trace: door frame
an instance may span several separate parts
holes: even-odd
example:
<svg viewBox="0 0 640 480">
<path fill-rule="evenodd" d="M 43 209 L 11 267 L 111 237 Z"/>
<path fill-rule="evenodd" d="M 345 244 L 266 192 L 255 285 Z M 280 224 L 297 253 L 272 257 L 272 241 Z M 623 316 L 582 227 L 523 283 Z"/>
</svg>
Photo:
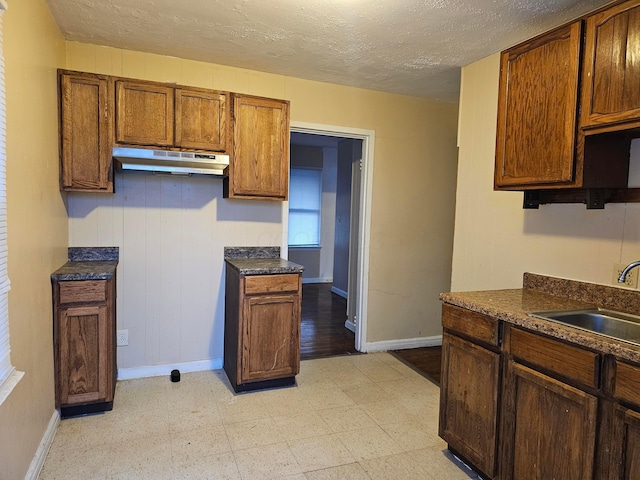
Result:
<svg viewBox="0 0 640 480">
<path fill-rule="evenodd" d="M 362 140 L 362 171 L 360 189 L 360 210 L 358 226 L 358 268 L 357 274 L 359 281 L 356 303 L 356 317 L 355 348 L 361 352 L 367 352 L 367 317 L 369 260 L 372 189 L 375 135 L 373 130 L 295 121 L 291 121 L 290 130 L 292 132 L 329 136 Z M 283 231 L 281 251 L 288 252 L 288 201 L 282 204 Z"/>
</svg>

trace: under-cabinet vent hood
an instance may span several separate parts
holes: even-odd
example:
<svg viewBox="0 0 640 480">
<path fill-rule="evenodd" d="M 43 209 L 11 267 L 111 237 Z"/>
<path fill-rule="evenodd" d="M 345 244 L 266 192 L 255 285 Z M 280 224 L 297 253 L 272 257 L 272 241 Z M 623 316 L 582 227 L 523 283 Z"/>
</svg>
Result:
<svg viewBox="0 0 640 480">
<path fill-rule="evenodd" d="M 157 150 L 137 148 L 128 148 L 114 147 L 113 154 L 116 169 L 120 171 L 130 170 L 181 175 L 201 174 L 222 176 L 225 168 L 229 163 L 229 156 L 220 154 L 209 154 L 163 150 Z"/>
</svg>

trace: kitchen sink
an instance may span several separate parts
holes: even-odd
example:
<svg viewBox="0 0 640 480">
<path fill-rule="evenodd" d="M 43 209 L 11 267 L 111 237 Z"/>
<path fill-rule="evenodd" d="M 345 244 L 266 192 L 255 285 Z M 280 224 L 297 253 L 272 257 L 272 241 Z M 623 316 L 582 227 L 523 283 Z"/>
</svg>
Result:
<svg viewBox="0 0 640 480">
<path fill-rule="evenodd" d="M 595 308 L 587 308 L 589 309 L 548 311 L 540 312 L 533 312 L 528 315 L 535 317 L 553 321 L 620 340 L 640 345 L 640 316 L 605 309 Z"/>
</svg>

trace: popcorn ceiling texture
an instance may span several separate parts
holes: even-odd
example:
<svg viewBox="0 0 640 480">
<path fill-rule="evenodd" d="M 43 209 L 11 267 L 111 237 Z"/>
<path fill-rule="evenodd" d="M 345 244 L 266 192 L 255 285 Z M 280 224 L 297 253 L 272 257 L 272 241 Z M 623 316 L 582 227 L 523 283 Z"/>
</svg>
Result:
<svg viewBox="0 0 640 480">
<path fill-rule="evenodd" d="M 55 20 L 68 40 L 184 58 L 343 85 L 430 98 L 450 102 L 458 101 L 460 68 L 606 4 L 607 0 L 414 0 L 192 0 L 180 2 L 165 0 L 47 0 Z"/>
</svg>

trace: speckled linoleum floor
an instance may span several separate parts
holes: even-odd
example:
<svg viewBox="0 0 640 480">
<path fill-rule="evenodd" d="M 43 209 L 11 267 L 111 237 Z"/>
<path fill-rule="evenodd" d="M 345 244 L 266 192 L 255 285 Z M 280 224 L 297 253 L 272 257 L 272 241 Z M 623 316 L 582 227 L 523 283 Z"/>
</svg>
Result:
<svg viewBox="0 0 640 480">
<path fill-rule="evenodd" d="M 40 475 L 40 480 L 219 479 L 247 480 L 270 479 L 312 480 L 327 479 L 467 480 L 475 474 L 450 458 L 444 442 L 437 436 L 439 388 L 386 352 L 302 361 L 297 387 L 234 395 L 222 370 L 183 374 L 180 383 L 171 383 L 168 376 L 118 382 L 113 411 L 103 414 L 62 420 Z"/>
</svg>

